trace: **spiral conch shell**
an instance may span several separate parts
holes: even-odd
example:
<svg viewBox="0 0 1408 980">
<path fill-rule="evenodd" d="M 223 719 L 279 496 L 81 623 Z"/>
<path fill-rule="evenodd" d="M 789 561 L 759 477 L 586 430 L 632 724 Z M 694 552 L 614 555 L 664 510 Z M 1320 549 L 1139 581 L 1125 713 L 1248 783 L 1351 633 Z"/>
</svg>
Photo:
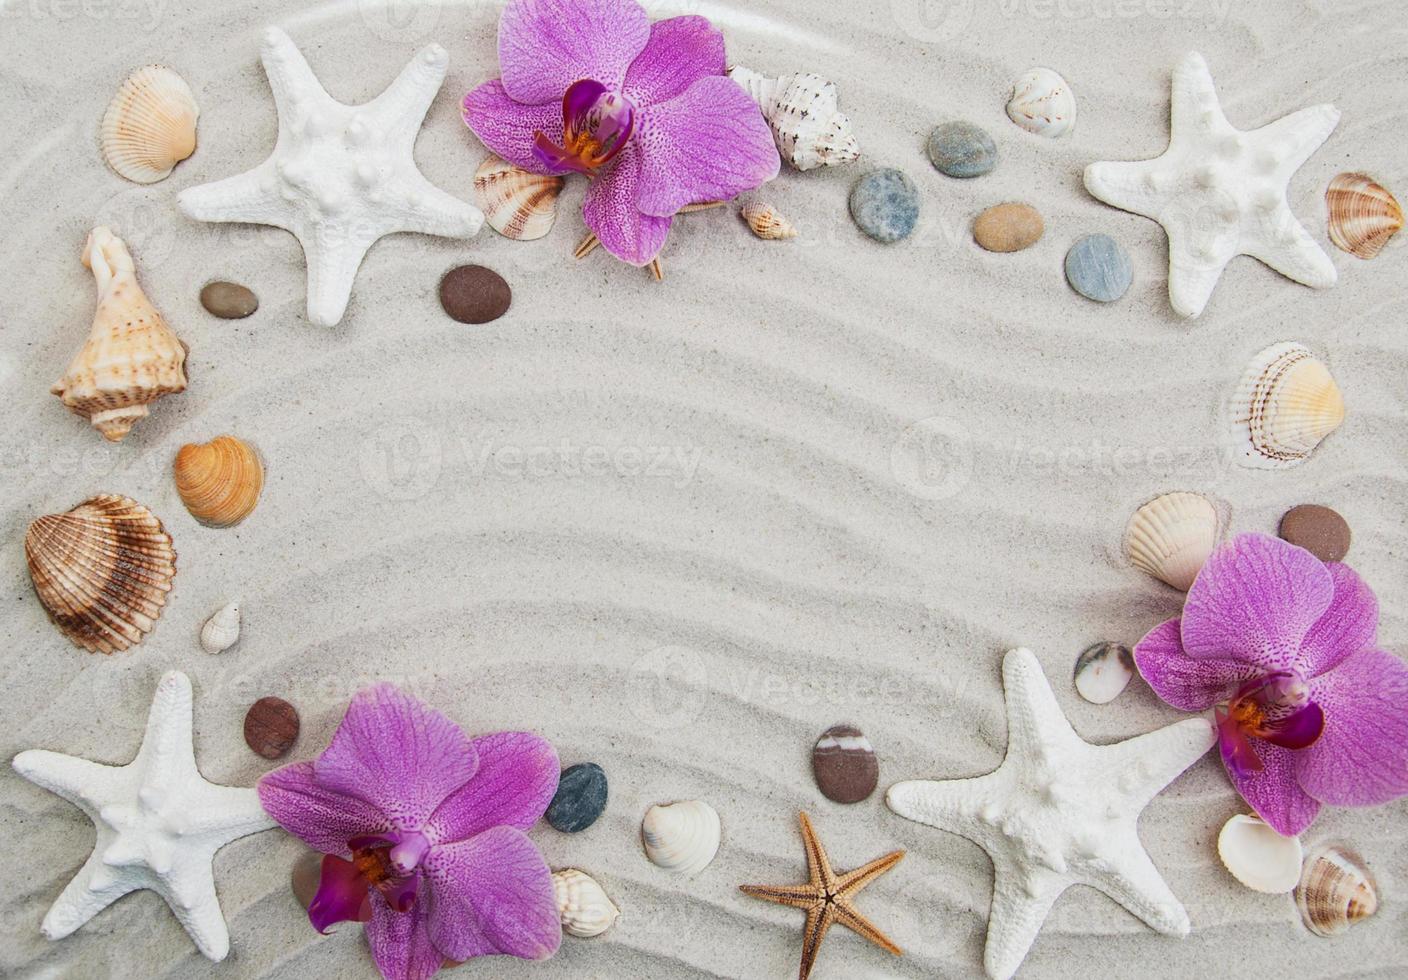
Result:
<svg viewBox="0 0 1408 980">
<path fill-rule="evenodd" d="M 1138 509 L 1130 520 L 1125 537 L 1125 550 L 1131 562 L 1146 573 L 1181 591 L 1187 591 L 1217 544 L 1220 518 L 1212 502 L 1198 493 L 1172 492 L 1155 498 Z"/>
<path fill-rule="evenodd" d="M 566 869 L 552 873 L 553 885 L 563 931 L 575 937 L 590 938 L 598 936 L 609 930 L 621 913 L 599 884 L 587 874 L 577 869 Z"/>
<path fill-rule="evenodd" d="M 1279 343 L 1265 349 L 1254 358 L 1233 396 L 1230 413 L 1234 439 L 1240 451 L 1239 462 L 1251 468 L 1276 469 L 1297 465 L 1307 459 L 1316 446 L 1342 423 L 1345 416 L 1344 398 L 1327 368 L 1307 347 L 1297 343 Z"/>
<path fill-rule="evenodd" d="M 709 804 L 701 801 L 685 801 L 669 804 L 652 806 L 643 819 L 642 834 L 645 851 L 651 861 L 662 868 L 685 875 L 692 875 L 704 869 L 716 855 L 721 840 L 721 826 L 718 814 Z"/>
<path fill-rule="evenodd" d="M 1377 882 L 1361 856 L 1354 848 L 1339 842 L 1329 842 L 1317 846 L 1306 859 L 1295 893 L 1296 902 L 1305 925 L 1315 935 L 1326 937 L 1338 935 L 1357 923 L 1374 915 L 1379 903 Z"/>
<path fill-rule="evenodd" d="M 741 217 L 758 238 L 766 240 L 783 240 L 797 237 L 798 233 L 796 228 L 770 204 L 756 202 L 745 205 L 741 210 Z"/>
<path fill-rule="evenodd" d="M 228 603 L 209 618 L 203 626 L 200 635 L 200 643 L 205 652 L 213 655 L 221 653 L 233 646 L 239 639 L 241 623 L 240 603 L 236 600 Z"/>
<path fill-rule="evenodd" d="M 797 170 L 805 171 L 824 166 L 837 166 L 859 159 L 860 149 L 849 118 L 838 109 L 838 94 L 835 84 L 813 73 L 800 72 L 769 78 L 742 66 L 736 66 L 728 70 L 728 76 L 741 85 L 759 105 L 772 130 L 782 158 Z"/>
<path fill-rule="evenodd" d="M 105 227 L 98 227 L 87 237 L 82 262 L 92 270 L 98 290 L 98 303 L 88 340 L 50 391 L 75 413 L 84 417 L 110 441 L 122 441 L 137 420 L 149 414 L 148 405 L 162 396 L 183 391 L 187 383 L 184 368 L 186 349 L 145 295 L 136 280 L 134 263 L 125 243 Z"/>
<path fill-rule="evenodd" d="M 557 201 L 564 184 L 563 177 L 535 174 L 491 155 L 478 168 L 473 181 L 476 202 L 491 227 L 508 239 L 525 241 L 540 239 L 548 233 L 554 223 L 557 211 Z"/>
<path fill-rule="evenodd" d="M 149 510 L 128 497 L 103 494 L 88 500 L 66 513 L 40 517 L 31 524 L 25 538 L 26 559 L 37 596 L 57 628 L 75 644 L 91 652 L 114 653 L 140 643 L 160 615 L 175 574 L 176 552 L 160 521 Z"/>
<path fill-rule="evenodd" d="M 100 131 L 100 145 L 105 161 L 120 176 L 141 184 L 155 183 L 167 177 L 175 166 L 194 152 L 199 110 L 189 86 L 174 70 L 161 65 L 149 65 L 134 72 L 126 79 L 105 112 Z"/>
<path fill-rule="evenodd" d="M 233 436 L 222 435 L 207 443 L 182 445 L 175 458 L 173 468 L 177 491 L 191 515 L 204 524 L 215 527 L 230 527 L 245 519 L 256 507 L 264 482 L 263 466 L 256 451 L 247 443 Z"/>
<path fill-rule="evenodd" d="M 1332 241 L 1340 248 L 1362 259 L 1373 259 L 1403 226 L 1404 216 L 1400 204 L 1387 189 L 1363 173 L 1342 173 L 1331 181 L 1326 192 L 1329 233 Z"/>
</svg>

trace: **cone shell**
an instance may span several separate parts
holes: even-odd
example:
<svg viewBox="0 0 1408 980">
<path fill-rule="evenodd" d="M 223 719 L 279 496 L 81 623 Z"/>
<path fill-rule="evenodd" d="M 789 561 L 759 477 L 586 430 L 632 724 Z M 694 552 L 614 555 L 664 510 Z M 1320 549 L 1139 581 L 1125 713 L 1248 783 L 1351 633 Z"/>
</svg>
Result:
<svg viewBox="0 0 1408 980">
<path fill-rule="evenodd" d="M 176 455 L 173 468 L 177 491 L 190 514 L 203 524 L 215 527 L 230 527 L 242 521 L 254 510 L 263 487 L 264 475 L 262 463 L 251 445 L 233 436 L 223 435 L 207 443 L 183 445 Z"/>
<path fill-rule="evenodd" d="M 1404 218 L 1400 205 L 1388 190 L 1363 173 L 1345 173 L 1337 176 L 1330 182 L 1326 195 L 1329 236 L 1339 248 L 1362 259 L 1373 259 L 1403 226 Z"/>
<path fill-rule="evenodd" d="M 1231 410 L 1233 431 L 1243 465 L 1255 468 L 1274 469 L 1290 467 L 1306 460 L 1319 443 L 1342 423 L 1346 412 L 1342 395 L 1326 366 L 1307 348 L 1297 343 L 1282 343 L 1266 348 L 1252 361 L 1234 395 Z"/>
<path fill-rule="evenodd" d="M 160 521 L 147 508 L 124 496 L 102 495 L 90 499 L 64 514 L 41 516 L 30 525 L 25 540 L 26 559 L 37 596 L 56 626 L 75 644 L 91 652 L 114 653 L 140 643 L 162 611 L 175 573 L 176 552 Z"/>
<path fill-rule="evenodd" d="M 555 221 L 558 198 L 564 184 L 563 177 L 535 174 L 491 155 L 479 167 L 473 180 L 476 202 L 490 226 L 509 239 L 526 241 L 540 239 L 548 233 Z"/>
<path fill-rule="evenodd" d="M 651 806 L 642 823 L 642 835 L 645 851 L 651 861 L 662 868 L 685 875 L 692 875 L 704 869 L 715 857 L 720 843 L 721 827 L 718 813 L 709 805 L 701 801 L 684 801 L 671 804 Z"/>
<path fill-rule="evenodd" d="M 87 237 L 82 262 L 92 270 L 98 290 L 98 305 L 86 343 L 51 390 L 72 412 L 86 418 L 111 442 L 122 441 L 136 421 L 150 413 L 147 405 L 165 395 L 184 391 L 187 382 L 184 370 L 185 348 L 158 311 L 151 304 L 136 281 L 134 263 L 125 243 L 105 227 L 98 227 Z"/>
<path fill-rule="evenodd" d="M 151 65 L 139 69 L 127 78 L 106 110 L 100 129 L 100 146 L 106 162 L 120 176 L 141 184 L 155 183 L 168 176 L 176 164 L 190 156 L 196 146 L 196 127 L 199 110 L 189 86 L 174 70 L 160 65 Z"/>
<path fill-rule="evenodd" d="M 1331 937 L 1346 931 L 1349 927 L 1376 914 L 1379 902 L 1377 882 L 1357 850 L 1341 842 L 1328 842 L 1315 847 L 1306 860 L 1295 892 L 1296 902 L 1304 923 L 1311 932 L 1321 937 Z"/>
<path fill-rule="evenodd" d="M 758 238 L 766 240 L 783 240 L 797 237 L 798 233 L 795 227 L 770 204 L 760 203 L 751 203 L 744 206 L 741 211 L 741 216 Z"/>
<path fill-rule="evenodd" d="M 205 652 L 213 655 L 221 653 L 233 646 L 239 640 L 241 621 L 240 606 L 238 601 L 232 601 L 218 611 L 207 620 L 200 633 L 200 643 Z"/>
<path fill-rule="evenodd" d="M 740 65 L 729 69 L 728 76 L 741 85 L 758 104 L 773 133 L 781 157 L 796 169 L 803 171 L 825 166 L 837 166 L 859 159 L 860 150 L 849 119 L 838 107 L 839 98 L 835 84 L 813 73 L 800 72 L 769 78 Z"/>
<path fill-rule="evenodd" d="M 1300 877 L 1303 853 L 1298 837 L 1283 837 L 1257 816 L 1238 814 L 1229 819 L 1220 832 L 1217 845 L 1220 859 L 1229 872 L 1243 885 L 1255 891 L 1271 894 L 1287 894 L 1295 888 Z"/>
<path fill-rule="evenodd" d="M 596 881 L 585 873 L 576 869 L 567 869 L 552 873 L 554 890 L 563 930 L 570 935 L 581 938 L 591 938 L 609 930 L 621 913 Z"/>
<path fill-rule="evenodd" d="M 1076 101 L 1069 83 L 1058 73 L 1051 69 L 1039 67 L 1032 69 L 1017 80 L 1006 108 L 1007 115 L 1017 125 L 1027 131 L 1048 138 L 1057 138 L 1069 132 L 1075 124 L 1077 111 Z"/>
<path fill-rule="evenodd" d="M 1189 492 L 1173 492 L 1155 498 L 1138 509 L 1128 524 L 1125 537 L 1125 551 L 1130 561 L 1139 569 L 1181 591 L 1187 591 L 1200 569 L 1214 549 L 1218 540 L 1219 518 L 1215 505 L 1203 495 Z"/>
</svg>

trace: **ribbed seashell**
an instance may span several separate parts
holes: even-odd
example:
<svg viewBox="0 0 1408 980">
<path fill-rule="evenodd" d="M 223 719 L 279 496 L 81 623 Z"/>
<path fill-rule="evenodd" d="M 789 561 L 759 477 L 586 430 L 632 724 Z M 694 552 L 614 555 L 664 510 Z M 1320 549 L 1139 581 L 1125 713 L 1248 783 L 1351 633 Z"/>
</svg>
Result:
<svg viewBox="0 0 1408 980">
<path fill-rule="evenodd" d="M 686 875 L 695 874 L 707 866 L 716 855 L 721 840 L 721 826 L 718 814 L 710 805 L 701 801 L 685 801 L 669 804 L 652 806 L 642 821 L 642 835 L 645 851 L 650 860 L 660 867 Z"/>
<path fill-rule="evenodd" d="M 563 930 L 570 935 L 581 938 L 590 938 L 598 936 L 609 930 L 621 913 L 596 880 L 578 869 L 566 869 L 552 873 L 554 890 Z"/>
<path fill-rule="evenodd" d="M 1311 932 L 1321 937 L 1331 937 L 1344 932 L 1351 926 L 1374 915 L 1379 903 L 1377 882 L 1359 852 L 1345 843 L 1332 841 L 1317 845 L 1307 857 L 1295 892 L 1296 902 L 1304 923 Z"/>
<path fill-rule="evenodd" d="M 168 176 L 176 164 L 190 156 L 196 146 L 196 128 L 199 110 L 189 86 L 174 70 L 161 65 L 150 65 L 134 71 L 124 82 L 106 110 L 100 129 L 100 146 L 106 162 L 120 176 L 141 184 L 155 183 Z"/>
<path fill-rule="evenodd" d="M 74 644 L 91 652 L 114 653 L 140 643 L 162 611 L 175 573 L 176 552 L 160 521 L 147 508 L 122 495 L 101 495 L 85 501 L 67 513 L 40 517 L 31 524 L 25 538 L 25 554 L 35 591 L 51 620 Z"/>
<path fill-rule="evenodd" d="M 1404 225 L 1404 215 L 1399 203 L 1389 191 L 1363 173 L 1342 173 L 1331 180 L 1326 192 L 1329 234 L 1332 241 L 1343 250 L 1363 259 L 1373 259 Z"/>
<path fill-rule="evenodd" d="M 755 202 L 744 206 L 741 211 L 741 216 L 756 236 L 765 240 L 783 240 L 797 237 L 798 233 L 795 227 L 770 204 Z"/>
<path fill-rule="evenodd" d="M 1262 350 L 1248 367 L 1231 403 L 1231 421 L 1242 464 L 1255 468 L 1275 469 L 1293 466 L 1305 460 L 1319 443 L 1342 423 L 1346 412 L 1342 395 L 1325 364 L 1299 343 L 1279 343 Z"/>
<path fill-rule="evenodd" d="M 1214 549 L 1218 540 L 1219 516 L 1214 503 L 1198 493 L 1173 492 L 1155 498 L 1139 508 L 1128 523 L 1125 536 L 1125 551 L 1130 561 L 1139 569 L 1181 591 L 1187 591 L 1200 569 Z"/>
<path fill-rule="evenodd" d="M 1048 138 L 1057 138 L 1069 132 L 1075 124 L 1077 112 L 1075 96 L 1069 84 L 1060 74 L 1049 68 L 1038 67 L 1030 70 L 1018 79 L 1006 107 L 1007 116 L 1023 130 Z"/>
<path fill-rule="evenodd" d="M 230 527 L 245 519 L 257 505 L 264 481 L 263 466 L 255 449 L 244 441 L 230 435 L 223 435 L 207 442 L 182 445 L 175 458 L 173 468 L 177 491 L 190 514 L 203 524 L 215 527 Z"/>
<path fill-rule="evenodd" d="M 203 626 L 200 635 L 200 643 L 205 652 L 212 654 L 219 654 L 233 646 L 239 640 L 241 623 L 240 603 L 236 600 L 228 603 L 209 618 Z"/>
<path fill-rule="evenodd" d="M 1227 870 L 1243 885 L 1255 891 L 1271 894 L 1284 894 L 1292 891 L 1300 878 L 1303 853 L 1299 838 L 1281 836 L 1258 816 L 1239 814 L 1229 819 L 1220 832 L 1217 844 L 1219 856 Z"/>
<path fill-rule="evenodd" d="M 479 166 L 473 181 L 476 202 L 489 225 L 509 239 L 527 241 L 544 237 L 552 227 L 557 213 L 557 200 L 564 184 L 563 177 L 534 174 L 492 155 Z"/>
<path fill-rule="evenodd" d="M 87 341 L 51 390 L 70 410 L 86 419 L 110 441 L 122 441 L 137 420 L 149 414 L 148 405 L 162 396 L 183 391 L 187 383 L 184 368 L 186 349 L 145 295 L 136 280 L 134 263 L 125 243 L 105 227 L 98 227 L 87 237 L 82 260 L 93 272 L 98 292 L 98 305 Z"/>
<path fill-rule="evenodd" d="M 797 72 L 771 79 L 740 65 L 728 70 L 729 77 L 740 84 L 759 105 L 773 133 L 782 158 L 795 168 L 804 171 L 824 166 L 837 166 L 859 159 L 860 150 L 849 119 L 838 107 L 838 94 L 835 84 L 813 73 Z"/>
</svg>

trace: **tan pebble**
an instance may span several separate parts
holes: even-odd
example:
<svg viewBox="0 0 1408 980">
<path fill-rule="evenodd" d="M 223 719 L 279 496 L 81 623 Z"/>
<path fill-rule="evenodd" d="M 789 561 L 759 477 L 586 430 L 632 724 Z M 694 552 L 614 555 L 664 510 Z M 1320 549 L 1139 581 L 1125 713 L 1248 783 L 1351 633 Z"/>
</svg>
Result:
<svg viewBox="0 0 1408 980">
<path fill-rule="evenodd" d="M 995 252 L 1015 252 L 1030 247 L 1040 239 L 1044 231 L 1044 222 L 1039 212 L 1029 205 L 1020 203 L 1005 203 L 990 208 L 980 214 L 974 223 L 973 234 L 975 241 L 984 249 Z"/>
</svg>

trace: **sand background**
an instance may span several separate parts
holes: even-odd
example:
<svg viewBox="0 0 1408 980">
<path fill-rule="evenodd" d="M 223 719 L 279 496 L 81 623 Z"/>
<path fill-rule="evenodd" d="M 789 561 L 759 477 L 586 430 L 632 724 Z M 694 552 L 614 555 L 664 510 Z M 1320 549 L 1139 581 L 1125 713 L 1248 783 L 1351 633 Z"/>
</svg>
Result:
<svg viewBox="0 0 1408 980">
<path fill-rule="evenodd" d="M 178 190 L 254 167 L 272 148 L 277 120 L 257 52 L 263 24 L 285 26 L 334 97 L 357 103 L 377 95 L 421 44 L 439 41 L 453 60 L 415 154 L 428 178 L 466 200 L 483 149 L 458 120 L 463 92 L 495 74 L 496 6 L 6 0 L 0 20 L 0 377 L 8 404 L 0 479 L 0 680 L 7 694 L 0 755 L 38 746 L 119 764 L 135 753 L 156 678 L 175 667 L 194 678 L 197 762 L 212 781 L 248 786 L 271 767 L 244 746 L 240 719 L 254 698 L 277 693 L 300 707 L 304 732 L 291 757 L 310 758 L 325 745 L 352 690 L 373 677 L 399 681 L 474 732 L 525 727 L 553 739 L 565 764 L 594 759 L 612 779 L 608 812 L 585 834 L 534 833 L 551 863 L 590 871 L 624 909 L 618 927 L 599 941 L 568 940 L 546 965 L 484 959 L 457 971 L 466 978 L 788 977 L 796 972 L 801 916 L 739 895 L 737 884 L 803 874 L 796 810 L 806 808 L 842 868 L 902 846 L 910 856 L 864 895 L 862 907 L 908 951 L 899 961 L 845 933 L 827 940 L 816 979 L 978 975 L 992 876 L 976 845 L 895 817 L 880 797 L 846 808 L 820 798 L 808 769 L 811 742 L 833 722 L 860 724 L 880 752 L 883 780 L 976 775 L 997 766 L 1006 745 L 999 658 L 1015 644 L 1035 649 L 1077 731 L 1095 743 L 1123 739 L 1177 719 L 1140 680 L 1108 707 L 1082 703 L 1068 680 L 1077 652 L 1098 638 L 1133 642 L 1181 601 L 1118 558 L 1122 525 L 1139 502 L 1165 489 L 1202 489 L 1226 503 L 1234 530 L 1272 531 L 1285 508 L 1307 500 L 1334 505 L 1357 531 L 1350 560 L 1380 594 L 1384 645 L 1408 653 L 1405 494 L 1406 250 L 1396 246 L 1370 264 L 1334 251 L 1340 285 L 1313 293 L 1248 258 L 1235 259 L 1201 319 L 1180 321 L 1166 302 L 1166 239 L 1156 224 L 1096 203 L 1079 180 L 1087 162 L 1155 156 L 1166 147 L 1170 71 L 1186 49 L 1206 54 L 1231 122 L 1250 129 L 1317 101 L 1339 105 L 1343 122 L 1291 184 L 1292 206 L 1324 244 L 1322 189 L 1339 170 L 1364 169 L 1404 191 L 1405 51 L 1401 4 L 1219 0 L 817 4 L 803 0 L 651 6 L 653 15 L 702 12 L 725 28 L 731 60 L 765 71 L 817 70 L 837 81 L 866 153 L 859 166 L 781 177 L 763 193 L 803 230 L 792 244 L 758 243 L 729 210 L 681 218 L 664 252 L 664 284 L 599 254 L 574 262 L 582 183 L 565 193 L 557 228 L 539 243 L 386 238 L 366 257 L 345 322 L 328 330 L 305 321 L 303 260 L 293 237 L 274 229 L 195 224 L 174 208 Z M 1059 901 L 1024 966 L 1025 977 L 1400 976 L 1408 966 L 1408 805 L 1325 813 L 1306 838 L 1347 837 L 1376 868 L 1386 902 L 1380 916 L 1335 942 L 1303 932 L 1291 899 L 1246 892 L 1217 863 L 1213 840 L 1239 803 L 1210 755 L 1149 805 L 1140 833 L 1195 926 L 1188 940 L 1162 938 L 1094 890 L 1073 888 Z M 205 962 L 154 893 L 128 896 L 61 943 L 41 938 L 38 921 L 91 849 L 94 833 L 81 812 L 0 769 L 0 974 L 30 977 L 373 977 L 356 930 L 319 939 L 287 889 L 297 842 L 276 830 L 228 845 L 215 863 L 234 948 L 224 964 Z M 99 492 L 129 493 L 162 516 L 180 554 L 178 582 L 156 631 L 134 653 L 105 659 L 75 650 L 44 620 L 21 557 L 26 524 Z M 190 347 L 190 386 L 112 447 L 48 393 L 89 327 L 94 291 L 78 252 L 97 222 L 128 239 L 146 289 Z M 1346 393 L 1350 418 L 1306 466 L 1277 474 L 1240 469 L 1219 452 L 1223 399 L 1254 352 L 1292 338 L 1324 354 Z M 164 183 L 139 188 L 108 172 L 94 146 L 103 108 L 128 70 L 156 60 L 179 69 L 201 101 L 200 149 Z M 264 502 L 238 529 L 199 527 L 177 500 L 168 467 L 178 446 L 226 432 L 253 440 L 270 467 Z M 652 802 L 708 799 L 724 817 L 724 848 L 704 874 L 682 882 L 645 861 L 637 824 Z M 849 185 L 872 166 L 900 166 L 920 185 L 924 209 L 914 237 L 888 248 L 861 237 L 845 214 Z M 1056 143 L 1023 134 L 1001 112 L 1012 79 L 1036 63 L 1064 72 L 1081 101 L 1077 131 Z M 1132 251 L 1137 280 L 1122 303 L 1100 307 L 1070 292 L 1060 269 L 1068 245 L 1089 231 L 1112 233 Z M 463 261 L 492 265 L 514 285 L 513 310 L 482 328 L 450 323 L 434 296 L 439 274 Z M 922 153 L 931 126 L 952 117 L 984 124 L 1001 147 L 999 170 L 971 183 L 944 179 Z M 1031 251 L 996 257 L 974 247 L 967 228 L 981 207 L 1016 198 L 1042 209 L 1048 233 Z M 196 293 L 212 277 L 247 282 L 263 301 L 257 316 L 230 324 L 205 315 Z M 214 658 L 195 642 L 203 619 L 235 595 L 246 603 L 242 643 Z"/>
</svg>

